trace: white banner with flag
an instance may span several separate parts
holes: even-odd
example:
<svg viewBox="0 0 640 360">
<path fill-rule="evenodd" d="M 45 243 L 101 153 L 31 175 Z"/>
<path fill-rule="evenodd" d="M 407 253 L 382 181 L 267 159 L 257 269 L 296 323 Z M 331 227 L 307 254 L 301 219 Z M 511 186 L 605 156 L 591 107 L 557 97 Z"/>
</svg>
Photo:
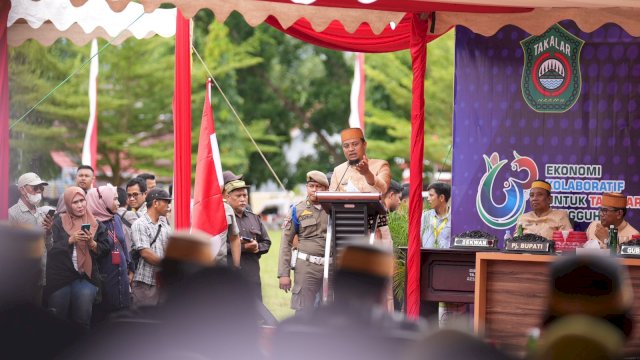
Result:
<svg viewBox="0 0 640 360">
<path fill-rule="evenodd" d="M 97 80 L 99 68 L 98 55 L 98 47 L 97 40 L 93 38 L 91 45 L 91 58 L 89 77 L 89 89 L 88 93 L 89 97 L 89 117 L 83 145 L 82 156 L 82 165 L 89 165 L 96 169 L 97 161 L 97 121 Z"/>
<path fill-rule="evenodd" d="M 351 110 L 349 118 L 349 127 L 362 129 L 364 133 L 364 118 L 365 96 L 365 81 L 364 58 L 364 53 L 355 53 L 354 76 L 350 96 L 350 108 Z"/>
</svg>

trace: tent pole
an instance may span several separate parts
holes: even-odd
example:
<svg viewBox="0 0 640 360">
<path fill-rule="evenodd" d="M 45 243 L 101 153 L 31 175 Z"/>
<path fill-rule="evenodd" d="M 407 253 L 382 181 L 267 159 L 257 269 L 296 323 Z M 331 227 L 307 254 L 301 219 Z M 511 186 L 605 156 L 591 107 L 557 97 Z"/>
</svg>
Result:
<svg viewBox="0 0 640 360">
<path fill-rule="evenodd" d="M 174 229 L 185 229 L 190 227 L 191 172 L 191 126 L 192 122 L 191 113 L 191 57 L 190 20 L 183 17 L 182 13 L 178 10 L 176 20 L 175 68 L 173 110 L 174 116 L 174 184 L 173 188 L 174 208 Z"/>
<path fill-rule="evenodd" d="M 406 293 L 407 317 L 412 318 L 418 318 L 420 314 L 420 250 L 421 246 L 420 231 L 422 208 L 423 165 L 424 149 L 424 82 L 426 69 L 427 49 L 427 34 L 428 26 L 427 15 L 413 13 L 412 18 L 412 23 L 410 43 L 410 48 L 412 59 L 413 78 L 412 87 L 411 134 L 410 165 L 409 221 L 409 235 L 406 267 L 407 279 Z"/>
<path fill-rule="evenodd" d="M 9 80 L 8 65 L 9 58 L 7 40 L 7 20 L 11 5 L 10 1 L 0 2 L 0 220 L 7 219 L 8 215 L 9 187 L 10 152 L 9 119 L 10 114 L 9 109 L 9 89 L 8 84 Z"/>
</svg>

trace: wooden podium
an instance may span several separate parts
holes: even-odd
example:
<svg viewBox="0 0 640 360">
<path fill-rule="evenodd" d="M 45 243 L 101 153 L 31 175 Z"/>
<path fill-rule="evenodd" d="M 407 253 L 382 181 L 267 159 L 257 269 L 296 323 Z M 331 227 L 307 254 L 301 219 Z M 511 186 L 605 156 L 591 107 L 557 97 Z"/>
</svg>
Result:
<svg viewBox="0 0 640 360">
<path fill-rule="evenodd" d="M 474 325 L 476 333 L 494 341 L 498 347 L 510 354 L 520 357 L 524 355 L 528 329 L 541 326 L 548 297 L 549 277 L 549 264 L 560 257 L 557 256 L 477 252 L 476 257 L 476 271 Z M 634 293 L 633 314 L 634 330 L 625 347 L 625 356 L 640 354 L 640 259 L 620 259 L 621 263 L 627 267 L 630 275 Z"/>
<path fill-rule="evenodd" d="M 366 237 L 370 238 L 369 242 L 372 243 L 378 223 L 379 215 L 385 215 L 386 211 L 382 205 L 380 193 L 334 192 L 316 192 L 316 196 L 325 211 L 329 214 L 329 218 L 325 248 L 323 279 L 323 288 L 322 299 L 325 304 L 331 301 L 331 288 L 329 284 L 329 266 L 332 258 L 344 247 L 351 243 L 366 242 Z M 368 223 L 370 216 L 374 218 L 373 224 Z"/>
</svg>

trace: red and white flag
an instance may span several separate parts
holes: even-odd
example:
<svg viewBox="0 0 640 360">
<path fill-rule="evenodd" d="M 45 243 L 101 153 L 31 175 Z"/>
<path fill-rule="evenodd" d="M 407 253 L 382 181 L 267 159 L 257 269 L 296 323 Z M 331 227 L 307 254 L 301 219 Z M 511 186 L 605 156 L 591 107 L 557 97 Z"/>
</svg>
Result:
<svg viewBox="0 0 640 360">
<path fill-rule="evenodd" d="M 364 53 L 355 53 L 354 79 L 353 80 L 350 97 L 350 106 L 351 110 L 349 118 L 349 126 L 353 128 L 360 128 L 364 133 L 364 118 L 365 96 L 365 81 L 364 58 Z"/>
<path fill-rule="evenodd" d="M 223 184 L 219 153 L 211 104 L 211 82 L 210 78 L 207 82 L 207 92 L 203 109 L 202 119 L 196 165 L 196 174 L 194 190 L 194 202 L 192 212 L 192 229 L 198 229 L 212 236 L 213 252 L 215 256 L 222 245 L 226 241 L 225 232 L 228 228 L 222 196 L 221 184 Z"/>
<path fill-rule="evenodd" d="M 90 64 L 89 87 L 89 117 L 83 145 L 82 156 L 82 165 L 91 165 L 93 169 L 96 169 L 97 157 L 97 135 L 98 129 L 97 106 L 97 80 L 99 68 L 97 39 L 92 39 L 91 54 L 92 59 Z"/>
</svg>

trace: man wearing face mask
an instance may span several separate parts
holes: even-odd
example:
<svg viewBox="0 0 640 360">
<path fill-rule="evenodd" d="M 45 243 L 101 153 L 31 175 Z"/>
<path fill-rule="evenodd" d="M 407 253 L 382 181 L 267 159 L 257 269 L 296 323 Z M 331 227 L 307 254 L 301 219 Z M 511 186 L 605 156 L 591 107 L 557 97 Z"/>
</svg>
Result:
<svg viewBox="0 0 640 360">
<path fill-rule="evenodd" d="M 40 285 L 40 292 L 35 300 L 37 304 L 41 304 L 41 291 L 45 283 L 46 251 L 50 244 L 49 242 L 53 217 L 46 213 L 53 208 L 46 206 L 42 207 L 38 207 L 42 199 L 42 194 L 47 183 L 41 180 L 39 176 L 33 172 L 29 172 L 20 176 L 17 184 L 20 195 L 19 201 L 8 210 L 8 219 L 10 224 L 29 227 L 36 229 L 42 230 L 45 235 L 45 247 L 42 259 L 42 275 Z"/>
</svg>

